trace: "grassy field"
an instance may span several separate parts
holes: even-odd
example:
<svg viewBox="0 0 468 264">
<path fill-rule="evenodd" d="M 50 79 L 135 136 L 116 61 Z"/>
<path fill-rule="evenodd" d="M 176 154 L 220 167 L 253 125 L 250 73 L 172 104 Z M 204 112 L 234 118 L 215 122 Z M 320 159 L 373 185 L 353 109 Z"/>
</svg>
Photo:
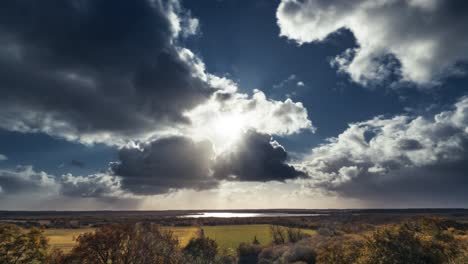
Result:
<svg viewBox="0 0 468 264">
<path fill-rule="evenodd" d="M 83 228 L 79 229 L 45 229 L 44 232 L 45 236 L 49 239 L 49 244 L 54 248 L 58 248 L 64 251 L 64 252 L 68 252 L 72 249 L 75 244 L 75 239 L 81 234 L 88 232 L 94 232 L 94 228 Z"/>
<path fill-rule="evenodd" d="M 270 232 L 270 225 L 264 224 L 260 224 L 258 225 L 234 225 L 212 226 L 203 226 L 203 229 L 206 236 L 211 238 L 215 240 L 222 251 L 226 251 L 226 253 L 234 253 L 240 243 L 251 243 L 255 236 L 260 243 L 260 244 L 265 245 L 272 243 L 272 238 Z M 314 230 L 302 229 L 302 232 L 311 235 L 317 234 Z"/>
<path fill-rule="evenodd" d="M 234 253 L 240 243 L 251 243 L 255 236 L 262 245 L 266 245 L 272 242 L 272 238 L 270 232 L 270 225 L 264 224 L 257 225 L 231 225 L 209 226 L 203 226 L 202 228 L 206 236 L 215 240 L 222 252 L 230 254 Z M 68 253 L 76 243 L 75 239 L 81 234 L 87 232 L 92 232 L 95 230 L 91 228 L 84 229 L 46 229 L 45 234 L 52 248 L 58 248 Z M 190 239 L 197 236 L 200 230 L 200 227 L 163 227 L 163 229 L 170 229 L 179 240 L 182 247 L 186 246 Z M 302 229 L 303 233 L 314 235 L 315 231 L 306 229 Z"/>
</svg>

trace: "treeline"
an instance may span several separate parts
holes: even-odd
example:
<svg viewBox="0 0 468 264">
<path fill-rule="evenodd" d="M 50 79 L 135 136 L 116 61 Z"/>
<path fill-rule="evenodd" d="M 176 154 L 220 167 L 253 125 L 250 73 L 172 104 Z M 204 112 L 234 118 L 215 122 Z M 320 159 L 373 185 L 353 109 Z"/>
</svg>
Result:
<svg viewBox="0 0 468 264">
<path fill-rule="evenodd" d="M 0 263 L 5 264 L 151 264 L 258 264 L 284 264 L 288 263 L 329 264 L 468 264 L 468 235 L 466 225 L 461 223 L 433 218 L 426 218 L 421 220 L 381 226 L 377 230 L 358 234 L 339 232 L 321 232 L 313 236 L 304 235 L 300 229 L 283 227 L 272 225 L 270 230 L 273 241 L 271 245 L 261 245 L 254 236 L 251 243 L 244 243 L 239 246 L 235 256 L 222 254 L 215 241 L 205 236 L 202 228 L 197 238 L 193 238 L 185 247 L 180 247 L 179 242 L 172 232 L 151 223 L 126 224 L 122 223 L 103 226 L 92 233 L 87 233 L 79 236 L 75 247 L 68 254 L 50 248 L 41 230 L 36 228 L 26 231 L 15 225 L 8 224 L 0 226 Z"/>
<path fill-rule="evenodd" d="M 205 218 L 194 218 L 176 217 L 182 212 L 78 212 L 34 212 L 19 214 L 21 212 L 0 213 L 0 218 L 9 222 L 27 228 L 35 227 L 52 228 L 80 228 L 99 227 L 114 223 L 143 222 L 149 222 L 165 226 L 193 226 L 236 225 L 259 224 L 271 224 L 312 229 L 316 229 L 325 227 L 332 230 L 341 230 L 345 232 L 357 232 L 367 230 L 371 230 L 373 226 L 410 221 L 423 217 L 440 216 L 461 222 L 468 222 L 468 217 L 467 210 L 453 210 L 458 214 L 449 214 L 450 210 L 441 210 L 441 213 L 446 211 L 446 214 L 420 214 L 415 212 L 424 212 L 424 210 L 411 210 L 407 212 L 395 210 L 367 210 L 354 212 L 346 210 L 342 212 L 338 210 L 329 212 L 326 214 L 314 216 L 263 217 L 229 218 L 217 218 L 213 217 Z M 428 210 L 428 212 L 436 212 L 439 210 Z"/>
</svg>

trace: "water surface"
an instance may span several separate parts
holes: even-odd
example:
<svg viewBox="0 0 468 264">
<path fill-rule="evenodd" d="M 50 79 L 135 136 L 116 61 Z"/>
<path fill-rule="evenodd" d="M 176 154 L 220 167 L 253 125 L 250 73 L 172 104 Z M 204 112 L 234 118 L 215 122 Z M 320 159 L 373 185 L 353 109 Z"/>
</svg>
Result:
<svg viewBox="0 0 468 264">
<path fill-rule="evenodd" d="M 193 214 L 189 214 L 180 216 L 180 217 L 189 218 L 205 218 L 209 217 L 224 218 L 255 217 L 281 217 L 302 216 L 315 216 L 324 215 L 322 214 L 309 214 L 305 213 L 305 214 L 283 213 L 248 213 L 226 212 L 203 212 L 201 213 Z"/>
</svg>

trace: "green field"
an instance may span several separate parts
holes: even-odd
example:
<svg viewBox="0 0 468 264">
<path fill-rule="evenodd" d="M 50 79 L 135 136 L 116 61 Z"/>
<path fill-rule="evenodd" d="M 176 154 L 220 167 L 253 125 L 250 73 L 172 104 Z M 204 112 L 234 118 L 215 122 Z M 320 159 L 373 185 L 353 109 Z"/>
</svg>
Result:
<svg viewBox="0 0 468 264">
<path fill-rule="evenodd" d="M 266 224 L 259 224 L 257 225 L 233 225 L 211 226 L 204 226 L 202 227 L 206 236 L 211 238 L 215 240 L 221 250 L 227 253 L 232 253 L 236 250 L 240 243 L 251 243 L 255 236 L 260 243 L 260 244 L 265 245 L 272 243 L 272 238 L 270 232 L 270 225 Z M 317 234 L 314 230 L 305 229 L 301 229 L 303 233 L 311 235 Z"/>
<path fill-rule="evenodd" d="M 222 253 L 233 254 L 241 242 L 251 243 L 255 236 L 262 245 L 266 245 L 272 243 L 272 238 L 270 232 L 270 225 L 264 224 L 259 224 L 257 225 L 231 225 L 209 226 L 203 226 L 202 228 L 205 235 L 215 240 L 217 243 Z M 81 234 L 87 232 L 94 232 L 94 229 L 90 228 L 85 228 L 81 229 L 45 229 L 44 233 L 49 240 L 50 245 L 54 248 L 58 248 L 68 253 L 76 243 L 75 239 Z M 171 230 L 179 240 L 181 246 L 184 247 L 190 239 L 195 237 L 199 234 L 200 228 L 198 227 L 191 226 L 187 227 L 163 227 L 161 228 Z M 302 229 L 303 233 L 314 235 L 315 231 L 306 229 Z"/>
</svg>

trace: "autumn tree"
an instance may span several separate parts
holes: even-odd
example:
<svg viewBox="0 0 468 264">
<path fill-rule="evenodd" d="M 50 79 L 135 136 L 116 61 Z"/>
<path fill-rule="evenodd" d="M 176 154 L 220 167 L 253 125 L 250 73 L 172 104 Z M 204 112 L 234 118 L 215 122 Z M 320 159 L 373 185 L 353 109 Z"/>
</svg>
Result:
<svg viewBox="0 0 468 264">
<path fill-rule="evenodd" d="M 294 243 L 299 241 L 307 237 L 307 233 L 306 235 L 302 230 L 298 228 L 288 227 L 286 230 L 286 231 L 288 242 Z"/>
<path fill-rule="evenodd" d="M 327 239 L 322 245 L 318 247 L 317 252 L 317 264 L 354 264 L 359 259 L 363 245 L 363 241 L 359 239 L 354 239 L 350 237 L 335 237 Z"/>
<path fill-rule="evenodd" d="M 77 245 L 66 259 L 64 263 L 97 264 L 151 264 L 155 263 L 162 264 L 174 264 L 183 263 L 181 253 L 178 245 L 178 241 L 170 231 L 161 230 L 157 225 L 151 224 L 112 224 L 101 228 L 92 233 L 88 233 L 81 235 L 77 238 Z"/>
<path fill-rule="evenodd" d="M 282 244 L 286 243 L 286 236 L 283 227 L 282 227 L 278 225 L 270 225 L 270 233 L 274 244 Z"/>
<path fill-rule="evenodd" d="M 204 234 L 196 238 L 192 238 L 187 245 L 183 250 L 183 251 L 186 256 L 188 262 L 195 264 L 210 264 L 215 263 L 218 252 L 218 248 L 217 244 L 214 240 L 204 236 Z"/>
<path fill-rule="evenodd" d="M 47 255 L 48 243 L 41 230 L 36 228 L 32 228 L 27 232 L 15 225 L 6 224 L 4 225 L 0 225 L 0 263 L 5 264 L 41 264 L 45 262 Z"/>
<path fill-rule="evenodd" d="M 372 234 L 367 240 L 359 262 L 363 264 L 402 264 L 406 263 L 419 264 L 429 264 L 452 263 L 451 259 L 456 259 L 459 253 L 457 242 L 451 233 L 438 226 L 434 223 L 430 225 L 418 223 L 405 223 L 397 226 L 390 226 L 379 229 Z"/>
</svg>

